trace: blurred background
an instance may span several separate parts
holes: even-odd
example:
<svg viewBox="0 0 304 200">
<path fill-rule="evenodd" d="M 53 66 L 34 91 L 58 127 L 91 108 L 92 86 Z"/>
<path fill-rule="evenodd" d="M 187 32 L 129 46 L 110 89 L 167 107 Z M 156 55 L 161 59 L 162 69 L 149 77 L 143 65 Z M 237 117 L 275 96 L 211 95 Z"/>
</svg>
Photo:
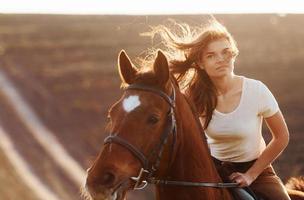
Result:
<svg viewBox="0 0 304 200">
<path fill-rule="evenodd" d="M 0 14 L 0 199 L 16 200 L 21 198 L 25 200 L 43 199 L 48 200 L 72 200 L 80 199 L 80 188 L 85 176 L 85 171 L 94 160 L 101 148 L 105 134 L 104 130 L 108 108 L 122 95 L 117 68 L 117 57 L 120 50 L 124 48 L 133 60 L 148 48 L 158 43 L 149 38 L 140 36 L 142 32 L 148 31 L 150 25 L 164 24 L 170 19 L 195 25 L 203 24 L 211 16 L 202 14 L 198 15 L 104 15 L 18 14 Z M 290 130 L 290 144 L 281 156 L 275 161 L 274 166 L 280 177 L 285 181 L 290 177 L 304 174 L 303 136 L 304 88 L 304 37 L 304 15 L 300 14 L 213 14 L 217 19 L 226 26 L 236 39 L 240 52 L 236 65 L 236 73 L 262 81 L 271 89 L 279 104 Z M 130 199 L 153 200 L 153 187 L 130 194 Z M 265 139 L 269 140 L 270 133 L 264 128 Z"/>
</svg>

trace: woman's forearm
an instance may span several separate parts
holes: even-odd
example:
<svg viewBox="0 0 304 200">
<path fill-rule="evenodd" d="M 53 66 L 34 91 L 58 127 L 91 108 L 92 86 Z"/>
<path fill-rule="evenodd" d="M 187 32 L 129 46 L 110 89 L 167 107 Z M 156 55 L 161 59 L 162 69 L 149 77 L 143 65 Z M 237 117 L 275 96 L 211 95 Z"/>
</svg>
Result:
<svg viewBox="0 0 304 200">
<path fill-rule="evenodd" d="M 265 119 L 266 122 L 268 127 L 272 134 L 272 139 L 255 163 L 247 172 L 250 176 L 254 177 L 254 179 L 268 166 L 277 158 L 286 147 L 289 141 L 289 132 L 283 116 L 281 112 L 280 111 L 270 117 Z"/>
<path fill-rule="evenodd" d="M 247 171 L 248 174 L 255 179 L 261 174 L 263 170 L 273 162 L 282 152 L 286 147 L 288 143 L 289 139 L 287 133 L 285 137 L 275 138 L 269 143 L 263 152 L 252 167 Z"/>
</svg>

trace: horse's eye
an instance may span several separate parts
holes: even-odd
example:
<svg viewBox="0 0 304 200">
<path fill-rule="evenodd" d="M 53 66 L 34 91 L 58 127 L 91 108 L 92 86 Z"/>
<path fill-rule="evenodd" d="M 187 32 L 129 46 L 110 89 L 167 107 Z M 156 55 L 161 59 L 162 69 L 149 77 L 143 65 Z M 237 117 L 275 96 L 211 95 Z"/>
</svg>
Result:
<svg viewBox="0 0 304 200">
<path fill-rule="evenodd" d="M 159 120 L 157 116 L 152 115 L 150 116 L 149 117 L 147 121 L 149 124 L 156 124 Z"/>
</svg>

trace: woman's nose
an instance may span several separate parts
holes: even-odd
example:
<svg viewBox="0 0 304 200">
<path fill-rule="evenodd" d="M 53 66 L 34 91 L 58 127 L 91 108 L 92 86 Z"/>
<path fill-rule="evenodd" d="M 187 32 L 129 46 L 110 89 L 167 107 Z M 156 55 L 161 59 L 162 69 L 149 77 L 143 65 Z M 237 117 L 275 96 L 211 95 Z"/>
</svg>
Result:
<svg viewBox="0 0 304 200">
<path fill-rule="evenodd" d="M 217 56 L 216 54 L 216 60 L 217 62 L 221 62 L 225 60 L 224 56 L 222 54 L 218 54 Z"/>
</svg>

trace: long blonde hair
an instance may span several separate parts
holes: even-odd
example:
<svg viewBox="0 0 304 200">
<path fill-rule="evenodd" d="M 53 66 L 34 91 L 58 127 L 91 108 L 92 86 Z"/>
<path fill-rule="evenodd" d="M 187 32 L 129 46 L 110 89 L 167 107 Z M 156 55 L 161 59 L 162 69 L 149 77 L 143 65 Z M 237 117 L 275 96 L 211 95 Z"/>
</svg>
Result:
<svg viewBox="0 0 304 200">
<path fill-rule="evenodd" d="M 188 24 L 182 23 L 178 23 L 171 20 L 174 28 L 168 28 L 167 26 L 163 25 L 152 27 L 152 31 L 144 33 L 143 35 L 148 35 L 153 38 L 158 34 L 161 38 L 164 52 L 168 58 L 169 61 L 170 71 L 175 75 L 185 94 L 194 104 L 201 117 L 205 118 L 204 130 L 206 129 L 211 121 L 213 112 L 217 104 L 217 92 L 215 87 L 205 70 L 200 67 L 199 65 L 202 54 L 210 42 L 215 40 L 225 38 L 230 42 L 232 50 L 232 56 L 236 57 L 239 52 L 235 41 L 232 36 L 223 25 L 214 19 L 203 26 L 190 27 Z"/>
</svg>

